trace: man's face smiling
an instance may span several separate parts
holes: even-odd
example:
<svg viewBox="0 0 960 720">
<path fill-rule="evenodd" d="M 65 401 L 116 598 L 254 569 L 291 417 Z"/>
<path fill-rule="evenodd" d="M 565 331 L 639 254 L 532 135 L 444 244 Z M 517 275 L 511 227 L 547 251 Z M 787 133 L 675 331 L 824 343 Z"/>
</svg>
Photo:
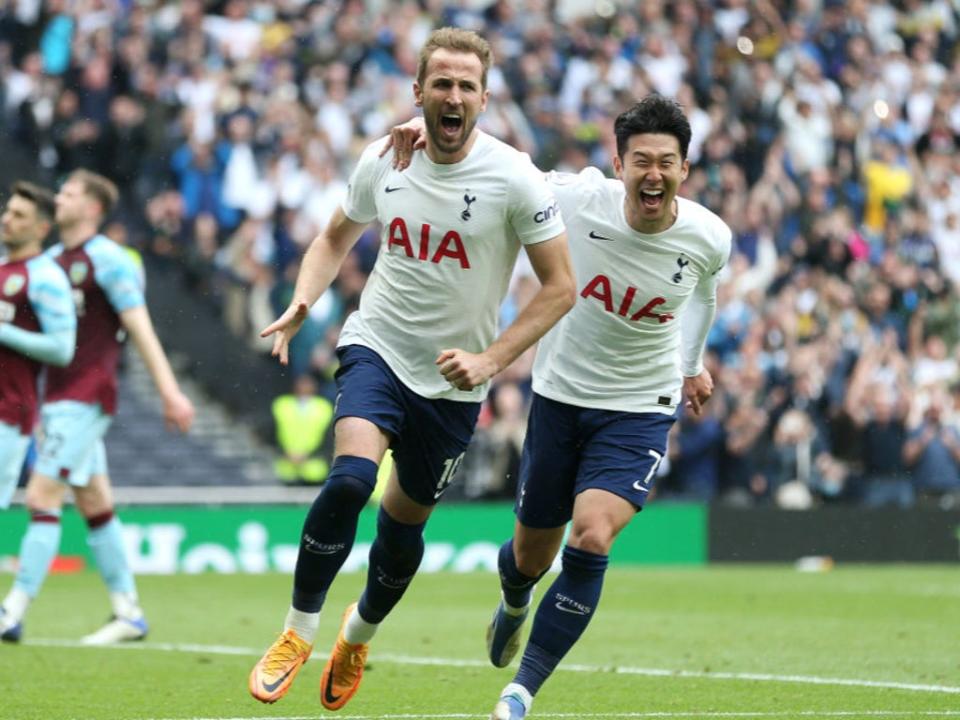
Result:
<svg viewBox="0 0 960 720">
<path fill-rule="evenodd" d="M 673 135 L 657 133 L 646 133 L 630 136 L 622 161 L 619 156 L 614 157 L 614 167 L 617 176 L 624 184 L 626 190 L 625 211 L 628 223 L 637 231 L 648 234 L 659 233 L 669 228 L 676 219 L 674 202 L 681 183 L 686 179 L 689 168 L 689 161 L 681 157 L 679 142 Z"/>
<path fill-rule="evenodd" d="M 461 161 L 469 151 L 468 143 L 471 139 L 479 114 L 485 110 L 489 93 L 482 85 L 483 67 L 479 57 L 473 53 L 456 51 L 440 48 L 433 52 L 427 64 L 423 84 L 414 83 L 416 105 L 423 108 L 424 121 L 427 129 L 427 154 L 436 162 L 451 163 Z"/>
</svg>

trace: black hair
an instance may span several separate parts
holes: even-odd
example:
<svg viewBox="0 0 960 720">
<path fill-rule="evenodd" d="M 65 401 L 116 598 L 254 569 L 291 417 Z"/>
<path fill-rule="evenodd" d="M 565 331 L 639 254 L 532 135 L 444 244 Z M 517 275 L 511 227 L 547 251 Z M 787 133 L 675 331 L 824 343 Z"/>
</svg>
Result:
<svg viewBox="0 0 960 720">
<path fill-rule="evenodd" d="M 21 197 L 31 202 L 36 209 L 38 216 L 47 221 L 52 221 L 55 213 L 55 205 L 54 196 L 52 192 L 36 184 L 25 181 L 18 181 L 11 186 L 11 195 Z"/>
<path fill-rule="evenodd" d="M 617 154 L 623 160 L 631 136 L 639 134 L 665 134 L 674 136 L 678 141 L 682 160 L 686 159 L 691 137 L 691 129 L 690 124 L 682 108 L 676 101 L 657 94 L 651 94 L 622 113 L 615 119 L 614 130 L 617 142 Z"/>
</svg>

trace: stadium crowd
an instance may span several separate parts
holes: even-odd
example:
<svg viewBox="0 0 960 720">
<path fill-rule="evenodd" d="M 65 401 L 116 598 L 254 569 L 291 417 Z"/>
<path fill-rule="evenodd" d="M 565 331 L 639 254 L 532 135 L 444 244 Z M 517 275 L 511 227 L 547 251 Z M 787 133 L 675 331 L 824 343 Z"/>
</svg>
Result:
<svg viewBox="0 0 960 720">
<path fill-rule="evenodd" d="M 691 172 L 682 193 L 719 213 L 734 230 L 734 250 L 722 289 L 708 362 L 718 387 L 705 415 L 683 417 L 675 427 L 659 493 L 668 496 L 801 508 L 836 502 L 907 506 L 919 501 L 954 507 L 960 499 L 960 70 L 957 57 L 960 14 L 949 0 L 769 0 L 594 2 L 315 1 L 0 0 L 0 131 L 28 153 L 41 179 L 52 185 L 78 166 L 104 173 L 125 190 L 109 234 L 180 266 L 194 290 L 219 306 L 225 324 L 257 353 L 270 352 L 257 333 L 287 306 L 303 250 L 340 202 L 358 149 L 408 118 L 417 51 L 432 28 L 445 24 L 475 29 L 491 41 L 495 55 L 490 104 L 480 127 L 529 153 L 540 168 L 575 172 L 593 164 L 612 174 L 612 119 L 636 99 L 654 91 L 680 100 L 692 122 Z M 498 377 L 461 478 L 466 496 L 512 495 L 529 391 L 529 356 Z M 376 256 L 379 235 L 367 232 L 291 347 L 293 373 L 330 378 L 338 329 L 356 302 Z M 508 324 L 535 288 L 531 272 L 520 264 L 501 321 Z"/>
</svg>

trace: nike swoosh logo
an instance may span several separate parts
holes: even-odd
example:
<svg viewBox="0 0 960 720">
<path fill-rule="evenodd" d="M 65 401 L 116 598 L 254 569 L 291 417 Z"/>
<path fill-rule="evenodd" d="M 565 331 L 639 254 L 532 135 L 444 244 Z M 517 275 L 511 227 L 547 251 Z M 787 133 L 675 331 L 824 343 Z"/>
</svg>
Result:
<svg viewBox="0 0 960 720">
<path fill-rule="evenodd" d="M 272 693 L 274 691 L 280 686 L 293 671 L 296 668 L 292 668 L 279 678 L 279 679 L 272 683 L 263 682 L 262 685 L 265 691 Z"/>
<path fill-rule="evenodd" d="M 394 187 L 386 186 L 385 188 L 385 192 L 387 193 L 391 193 L 400 190 L 405 189 L 401 186 L 402 187 Z"/>
<path fill-rule="evenodd" d="M 637 480 L 633 485 L 633 489 L 643 492 L 649 492 L 649 488 L 642 485 L 641 481 Z"/>
<path fill-rule="evenodd" d="M 319 555 L 323 556 L 332 555 L 338 552 L 341 548 L 325 549 L 315 549 L 309 546 L 305 546 L 304 549 L 308 552 Z"/>
<path fill-rule="evenodd" d="M 587 614 L 580 610 L 566 606 L 562 604 L 559 601 L 555 603 L 555 607 L 559 610 L 572 614 L 580 615 L 582 616 Z"/>
<path fill-rule="evenodd" d="M 327 702 L 332 704 L 338 702 L 342 695 L 340 696 L 334 695 L 332 691 L 333 681 L 333 666 L 332 663 L 328 676 L 328 680 L 324 689 L 324 697 Z"/>
<path fill-rule="evenodd" d="M 614 239 L 612 238 L 601 235 L 596 232 L 591 230 L 588 236 L 592 239 L 602 240 L 609 241 L 614 241 Z"/>
</svg>

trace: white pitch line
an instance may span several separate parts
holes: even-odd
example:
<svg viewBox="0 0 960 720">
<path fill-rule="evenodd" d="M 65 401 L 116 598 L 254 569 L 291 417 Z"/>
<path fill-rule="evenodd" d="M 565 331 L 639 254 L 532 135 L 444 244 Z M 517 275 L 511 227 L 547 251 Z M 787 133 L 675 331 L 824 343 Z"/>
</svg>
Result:
<svg viewBox="0 0 960 720">
<path fill-rule="evenodd" d="M 561 671 L 584 673 L 613 672 L 619 674 L 696 679 L 772 682 L 876 688 L 943 694 L 960 694 L 960 686 L 951 686 L 858 679 L 824 677 L 800 675 L 781 675 L 760 673 L 712 672 L 619 666 L 601 666 L 577 664 L 561 664 L 557 669 Z M 263 650 L 231 646 L 172 643 L 138 643 L 103 646 L 108 649 L 123 650 L 151 650 L 155 651 L 248 656 L 259 657 Z M 370 661 L 406 665 L 484 668 L 489 666 L 489 662 L 478 660 L 412 656 L 399 654 L 374 654 Z M 91 648 L 76 641 L 49 639 L 26 640 L 25 645 L 65 648 Z M 326 655 L 314 653 L 313 657 L 326 659 Z M 635 716 L 625 715 L 621 717 L 647 717 L 642 715 Z M 448 715 L 439 717 L 457 717 Z"/>
<path fill-rule="evenodd" d="M 576 718 L 613 718 L 636 719 L 687 718 L 782 718 L 811 717 L 818 718 L 875 717 L 879 718 L 960 717 L 960 711 L 887 711 L 883 710 L 865 711 L 819 711 L 748 712 L 720 712 L 716 711 L 696 712 L 650 712 L 590 713 L 537 713 L 536 717 L 545 719 Z M 413 714 L 399 714 L 373 715 L 337 715 L 338 720 L 488 720 L 490 714 L 452 713 L 428 714 L 419 713 Z M 317 715 L 309 716 L 272 716 L 185 718 L 154 718 L 148 720 L 317 720 Z"/>
</svg>

